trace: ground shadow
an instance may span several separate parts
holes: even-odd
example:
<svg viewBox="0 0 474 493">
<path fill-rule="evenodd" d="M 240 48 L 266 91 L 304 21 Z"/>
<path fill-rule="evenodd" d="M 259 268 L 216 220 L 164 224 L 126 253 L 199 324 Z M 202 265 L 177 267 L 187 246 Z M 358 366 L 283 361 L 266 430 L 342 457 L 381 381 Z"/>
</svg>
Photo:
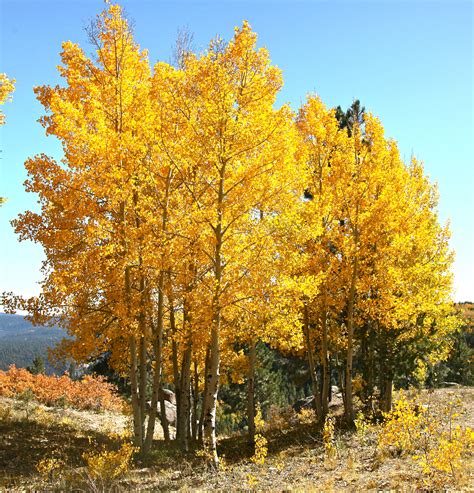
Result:
<svg viewBox="0 0 474 493">
<path fill-rule="evenodd" d="M 107 436 L 93 431 L 78 430 L 71 426 L 54 423 L 50 425 L 41 423 L 31 420 L 0 420 L 0 477 L 13 479 L 37 473 L 36 466 L 41 459 L 48 458 L 57 458 L 74 467 L 78 467 L 84 465 L 83 453 L 91 450 L 91 444 L 97 446 L 103 445 L 111 446 L 112 442 Z"/>
</svg>

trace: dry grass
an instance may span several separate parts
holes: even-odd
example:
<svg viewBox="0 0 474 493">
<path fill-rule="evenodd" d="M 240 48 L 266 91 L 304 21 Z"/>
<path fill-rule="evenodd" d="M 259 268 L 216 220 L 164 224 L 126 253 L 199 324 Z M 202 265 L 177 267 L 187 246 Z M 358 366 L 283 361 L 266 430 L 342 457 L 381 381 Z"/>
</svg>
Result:
<svg viewBox="0 0 474 493">
<path fill-rule="evenodd" d="M 126 476 L 112 483 L 93 481 L 85 475 L 82 454 L 92 448 L 114 447 L 108 432 L 120 432 L 127 424 L 128 417 L 109 413 L 87 413 L 68 410 L 46 410 L 50 415 L 48 419 L 40 418 L 44 412 L 34 412 L 25 420 L 26 412 L 13 401 L 3 399 L 0 403 L 0 409 L 12 408 L 11 415 L 0 421 L 0 487 L 12 490 L 59 490 L 79 488 L 83 491 L 156 491 L 218 490 L 225 491 L 255 490 L 262 491 L 428 491 L 439 490 L 474 491 L 469 466 L 455 485 L 447 477 L 445 483 L 433 485 L 409 456 L 401 457 L 383 456 L 377 448 L 377 426 L 369 427 L 364 433 L 354 434 L 342 430 L 336 431 L 335 443 L 338 455 L 328 458 L 325 454 L 320 432 L 315 426 L 307 421 L 276 429 L 271 427 L 265 434 L 268 441 L 268 455 L 263 465 L 252 463 L 253 448 L 249 446 L 245 437 L 239 436 L 222 439 L 218 444 L 224 467 L 218 472 L 209 470 L 202 458 L 194 452 L 183 454 L 172 445 L 157 440 L 155 449 L 146 462 L 138 462 Z M 456 419 L 464 426 L 474 427 L 474 389 L 470 388 L 439 389 L 433 392 L 423 391 L 422 398 L 429 401 L 434 408 L 459 397 L 463 401 L 461 413 Z M 57 456 L 66 464 L 64 477 L 57 477 L 46 483 L 36 472 L 35 466 L 41 458 Z M 69 475 L 68 483 L 64 478 Z"/>
</svg>

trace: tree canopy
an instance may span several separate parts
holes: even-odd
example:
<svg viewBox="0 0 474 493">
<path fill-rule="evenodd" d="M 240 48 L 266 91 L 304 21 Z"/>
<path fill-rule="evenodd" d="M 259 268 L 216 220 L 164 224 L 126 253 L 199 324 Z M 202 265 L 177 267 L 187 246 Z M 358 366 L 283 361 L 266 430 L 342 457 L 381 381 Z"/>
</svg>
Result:
<svg viewBox="0 0 474 493">
<path fill-rule="evenodd" d="M 309 95 L 295 116 L 288 104 L 277 107 L 276 99 L 283 82 L 281 71 L 271 63 L 267 49 L 257 47 L 257 36 L 245 21 L 229 42 L 214 38 L 204 53 L 194 53 L 180 43 L 176 67 L 161 61 L 151 68 L 147 52 L 139 47 L 119 5 L 109 4 L 89 30 L 95 53 L 89 57 L 76 43 L 64 42 L 59 70 L 64 85 L 34 89 L 46 112 L 40 120 L 47 134 L 60 139 L 64 155 L 61 163 L 41 153 L 25 162 L 29 177 L 25 189 L 39 196 L 40 212 L 24 212 L 13 224 L 21 240 L 34 240 L 44 247 L 42 295 L 29 301 L 10 297 L 10 305 L 28 309 L 36 323 L 55 320 L 73 336 L 59 350 L 81 362 L 110 351 L 110 365 L 130 380 L 134 421 L 134 441 L 144 454 L 151 448 L 158 403 L 164 413 L 164 390 L 170 386 L 176 390 L 178 411 L 176 438 L 186 450 L 191 440 L 202 440 L 217 465 L 216 408 L 222 372 L 253 383 L 257 343 L 262 342 L 287 354 L 307 356 L 316 411 L 322 421 L 327 413 L 332 367 L 337 373 L 349 425 L 354 421 L 354 395 L 358 395 L 369 408 L 390 409 L 392 384 L 401 361 L 444 358 L 446 335 L 456 328 L 456 320 L 449 317 L 452 255 L 448 247 L 449 229 L 438 222 L 437 193 L 417 159 L 404 164 L 394 141 L 386 138 L 381 122 L 356 101 L 347 111 L 328 109 L 317 95 Z M 171 439 L 166 421 L 161 415 L 165 439 Z M 250 399 L 249 414 L 251 423 L 254 404 Z M 151 381 L 151 405 L 146 402 Z"/>
</svg>

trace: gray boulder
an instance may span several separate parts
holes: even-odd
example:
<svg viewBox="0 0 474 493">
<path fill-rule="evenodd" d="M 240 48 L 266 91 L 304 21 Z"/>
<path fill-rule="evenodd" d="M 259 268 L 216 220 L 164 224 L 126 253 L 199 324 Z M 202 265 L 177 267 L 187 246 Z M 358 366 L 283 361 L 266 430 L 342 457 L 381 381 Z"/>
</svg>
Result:
<svg viewBox="0 0 474 493">
<path fill-rule="evenodd" d="M 298 413 L 303 409 L 312 409 L 314 405 L 313 403 L 314 399 L 313 395 L 300 399 L 293 404 L 293 409 Z M 329 402 L 329 407 L 337 407 L 343 404 L 342 393 L 341 395 L 340 389 L 336 386 L 331 386 L 331 398 Z"/>
<path fill-rule="evenodd" d="M 167 401 L 176 406 L 176 397 L 174 392 L 168 389 L 161 389 L 160 392 L 159 396 L 161 400 L 162 395 L 164 399 L 166 401 Z"/>
<path fill-rule="evenodd" d="M 176 410 L 176 406 L 170 402 L 166 400 L 164 401 L 165 409 L 166 419 L 169 425 L 174 426 L 175 426 L 176 422 L 176 418 L 177 414 Z M 160 418 L 161 420 L 161 407 L 159 402 L 158 401 L 157 407 L 157 411 Z"/>
<path fill-rule="evenodd" d="M 176 422 L 177 413 L 176 406 L 167 400 L 164 401 L 166 418 L 169 425 L 175 426 Z M 161 420 L 161 410 L 160 401 L 157 404 L 157 417 Z M 147 401 L 147 410 L 150 411 L 151 409 L 151 401 Z"/>
</svg>

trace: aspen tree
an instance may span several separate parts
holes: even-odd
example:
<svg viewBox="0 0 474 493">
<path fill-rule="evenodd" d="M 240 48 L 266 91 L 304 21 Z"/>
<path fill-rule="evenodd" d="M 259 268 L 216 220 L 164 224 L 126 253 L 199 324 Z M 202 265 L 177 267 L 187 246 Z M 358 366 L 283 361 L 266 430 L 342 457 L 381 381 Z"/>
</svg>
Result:
<svg viewBox="0 0 474 493">
<path fill-rule="evenodd" d="M 212 267 L 212 275 L 202 279 L 209 292 L 211 320 L 209 347 L 209 359 L 204 400 L 204 444 L 212 452 L 214 464 L 218 462 L 216 447 L 215 417 L 221 358 L 221 342 L 226 308 L 236 302 L 235 290 L 245 279 L 247 270 L 257 265 L 259 252 L 263 247 L 254 241 L 250 233 L 256 225 L 254 210 L 274 210 L 275 204 L 282 203 L 291 188 L 285 175 L 292 143 L 289 109 L 285 106 L 278 110 L 273 109 L 276 95 L 282 84 L 280 71 L 269 64 L 268 53 L 263 49 L 256 50 L 256 36 L 245 22 L 241 29 L 236 29 L 234 37 L 227 45 L 213 41 L 208 52 L 200 57 L 190 55 L 186 58 L 181 95 L 176 98 L 187 121 L 186 132 L 193 145 L 188 147 L 185 167 L 193 171 L 191 183 L 186 189 L 191 196 L 194 209 L 192 217 L 196 228 L 200 231 L 198 242 Z M 239 236 L 241 231 L 247 232 L 248 236 Z"/>
<path fill-rule="evenodd" d="M 112 363 L 124 371 L 129 367 L 134 415 L 134 435 L 136 445 L 143 448 L 145 436 L 145 397 L 147 354 L 147 340 L 150 332 L 149 289 L 144 253 L 144 236 L 148 226 L 142 212 L 141 188 L 144 180 L 144 165 L 148 152 L 143 136 L 149 108 L 150 70 L 146 54 L 134 43 L 131 32 L 117 5 L 110 5 L 91 26 L 90 37 L 95 47 L 95 58 L 89 58 L 78 45 L 68 42 L 63 44 L 61 75 L 66 81 L 66 87 L 40 87 L 35 89 L 38 99 L 49 113 L 40 120 L 48 135 L 55 135 L 63 145 L 64 158 L 61 165 L 43 154 L 28 160 L 26 166 L 30 177 L 26 189 L 40 196 L 41 214 L 26 212 L 14 224 L 22 239 L 30 239 L 42 243 L 45 253 L 43 292 L 36 306 L 49 317 L 59 316 L 74 340 L 68 343 L 74 357 L 81 360 L 108 350 L 112 350 Z M 123 359 L 124 351 L 128 352 L 128 361 Z"/>
<path fill-rule="evenodd" d="M 383 257 L 384 276 L 378 276 L 377 291 L 378 295 L 364 311 L 370 310 L 371 315 L 378 321 L 376 334 L 380 365 L 378 372 L 381 410 L 387 412 L 391 409 L 391 393 L 397 362 L 400 364 L 399 355 L 406 353 L 411 341 L 422 338 L 424 347 L 415 358 L 428 358 L 434 361 L 446 352 L 447 333 L 455 329 L 456 323 L 452 315 L 450 295 L 452 290 L 452 280 L 451 267 L 453 256 L 448 244 L 450 234 L 448 227 L 440 224 L 437 215 L 438 194 L 435 186 L 431 185 L 423 172 L 423 168 L 414 158 L 410 165 L 405 168 L 405 176 L 394 202 L 398 201 L 398 227 L 393 229 L 392 237 Z M 383 242 L 383 237 L 379 236 L 378 240 Z"/>
<path fill-rule="evenodd" d="M 302 143 L 298 157 L 299 165 L 303 170 L 306 178 L 306 198 L 299 221 L 304 225 L 306 261 L 306 265 L 302 272 L 306 275 L 320 276 L 318 293 L 310 300 L 308 298 L 303 308 L 303 324 L 312 380 L 315 406 L 318 418 L 323 421 L 328 412 L 328 406 L 330 382 L 329 367 L 329 331 L 330 305 L 334 306 L 335 300 L 331 298 L 331 290 L 334 297 L 337 291 L 339 262 L 336 247 L 340 221 L 334 190 L 340 180 L 339 171 L 347 157 L 348 146 L 346 133 L 340 130 L 333 110 L 328 110 L 316 95 L 308 97 L 306 104 L 299 111 L 296 123 Z M 320 362 L 322 369 L 322 383 L 316 381 L 316 362 Z"/>
<path fill-rule="evenodd" d="M 298 221 L 306 226 L 308 241 L 296 240 L 295 229 L 289 237 L 297 247 L 298 261 L 303 276 L 321 274 L 318 291 L 301 309 L 311 375 L 315 375 L 316 358 L 312 357 L 314 344 L 319 345 L 323 379 L 322 392 L 318 381 L 313 377 L 317 413 L 326 414 L 329 378 L 327 377 L 328 323 L 341 317 L 342 329 L 339 334 L 335 333 L 336 347 L 345 353 L 344 370 L 341 380 L 347 422 L 351 423 L 354 417 L 352 384 L 354 351 L 358 346 L 367 347 L 367 334 L 358 329 L 369 324 L 380 327 L 396 327 L 405 323 L 407 312 L 413 318 L 418 311 L 413 299 L 404 299 L 398 286 L 410 271 L 405 268 L 413 261 L 414 237 L 437 251 L 446 251 L 445 247 L 437 246 L 436 236 L 423 236 L 423 229 L 410 228 L 414 221 L 420 224 L 437 224 L 427 205 L 408 192 L 413 181 L 399 155 L 395 143 L 384 138 L 381 122 L 368 114 L 363 117 L 364 133 L 359 118 L 351 120 L 350 131 L 340 130 L 333 111 L 328 111 L 317 97 L 311 96 L 299 112 L 297 125 L 302 141 L 299 159 L 300 166 L 307 170 L 306 201 L 312 214 L 307 217 L 303 208 Z M 398 312 L 392 302 L 408 310 L 404 313 Z M 423 207 L 423 212 L 418 214 L 415 207 Z M 410 286 L 416 285 L 416 281 L 411 277 Z M 403 262 L 404 270 L 396 267 Z M 440 286 L 447 285 L 439 279 Z"/>
</svg>

